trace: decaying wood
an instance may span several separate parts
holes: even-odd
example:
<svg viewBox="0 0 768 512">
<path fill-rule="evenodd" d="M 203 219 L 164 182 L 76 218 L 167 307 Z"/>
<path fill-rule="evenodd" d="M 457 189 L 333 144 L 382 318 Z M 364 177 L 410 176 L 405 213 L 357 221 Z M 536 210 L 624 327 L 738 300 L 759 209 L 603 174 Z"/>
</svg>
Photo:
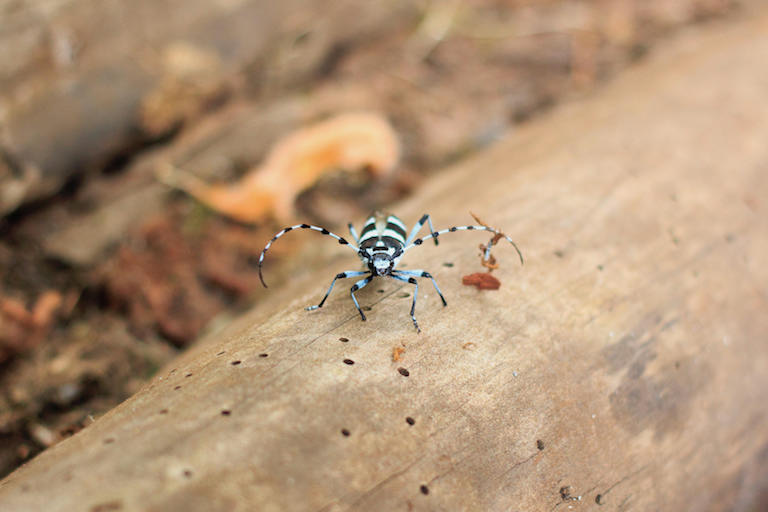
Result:
<svg viewBox="0 0 768 512">
<path fill-rule="evenodd" d="M 483 292 L 461 285 L 460 275 L 480 269 L 471 232 L 442 237 L 439 248 L 426 244 L 406 256 L 408 267 L 432 270 L 450 303 L 443 309 L 426 282 L 420 291 L 417 312 L 423 332 L 417 336 L 408 316 L 410 288 L 378 282 L 358 294 L 362 304 L 373 308 L 361 323 L 345 292 L 335 293 L 322 310 L 307 314 L 302 307 L 318 300 L 335 271 L 357 267 L 354 255 L 318 236 L 316 257 L 327 258 L 327 271 L 298 276 L 286 290 L 271 290 L 269 303 L 186 353 L 130 400 L 13 473 L 0 484 L 0 503 L 5 511 L 136 510 L 567 510 L 764 510 L 768 469 L 768 266 L 767 144 L 768 122 L 768 16 L 758 19 L 680 39 L 671 49 L 616 81 L 598 97 L 562 109 L 433 180 L 397 211 L 411 221 L 428 210 L 440 227 L 466 221 L 469 207 L 516 239 L 526 255 L 522 270 L 511 247 L 496 246 L 500 290 Z M 393 363 L 393 349 L 406 348 Z"/>
</svg>

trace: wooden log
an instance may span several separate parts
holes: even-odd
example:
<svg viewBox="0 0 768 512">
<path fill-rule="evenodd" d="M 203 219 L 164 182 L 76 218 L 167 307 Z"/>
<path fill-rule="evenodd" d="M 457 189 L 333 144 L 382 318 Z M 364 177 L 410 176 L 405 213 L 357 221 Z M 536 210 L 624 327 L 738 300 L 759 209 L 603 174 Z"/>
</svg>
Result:
<svg viewBox="0 0 768 512">
<path fill-rule="evenodd" d="M 470 232 L 444 236 L 438 248 L 425 244 L 405 257 L 408 267 L 432 270 L 449 302 L 445 309 L 424 282 L 416 311 L 424 332 L 416 334 L 408 316 L 410 287 L 376 281 L 358 295 L 363 305 L 374 306 L 362 323 L 343 289 L 319 311 L 308 313 L 302 307 L 318 300 L 335 271 L 357 267 L 355 255 L 319 236 L 312 256 L 327 262 L 327 270 L 302 274 L 250 314 L 202 342 L 153 379 L 142 391 L 73 437 L 45 452 L 0 482 L 0 505 L 7 511 L 390 510 L 764 510 L 768 504 L 768 401 L 768 266 L 767 144 L 768 122 L 768 13 L 757 18 L 681 37 L 665 51 L 612 83 L 600 96 L 565 107 L 509 137 L 486 152 L 434 178 L 398 211 L 408 222 L 429 211 L 439 227 L 467 221 L 469 207 L 517 239 L 528 260 L 521 270 L 510 247 L 498 246 L 500 290 L 480 292 L 460 284 L 461 276 L 478 270 L 476 240 Z"/>
</svg>

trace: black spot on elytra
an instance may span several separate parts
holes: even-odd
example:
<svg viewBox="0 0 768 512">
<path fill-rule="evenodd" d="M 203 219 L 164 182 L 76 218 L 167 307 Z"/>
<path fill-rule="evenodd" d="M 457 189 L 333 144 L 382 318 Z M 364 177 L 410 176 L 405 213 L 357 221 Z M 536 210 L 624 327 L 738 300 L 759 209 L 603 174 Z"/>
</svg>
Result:
<svg viewBox="0 0 768 512">
<path fill-rule="evenodd" d="M 423 241 L 422 239 L 417 239 L 413 242 L 415 246 L 416 245 L 420 245 L 424 242 Z"/>
<path fill-rule="evenodd" d="M 301 224 L 300 227 L 305 229 L 310 228 L 310 225 L 306 224 Z"/>
</svg>

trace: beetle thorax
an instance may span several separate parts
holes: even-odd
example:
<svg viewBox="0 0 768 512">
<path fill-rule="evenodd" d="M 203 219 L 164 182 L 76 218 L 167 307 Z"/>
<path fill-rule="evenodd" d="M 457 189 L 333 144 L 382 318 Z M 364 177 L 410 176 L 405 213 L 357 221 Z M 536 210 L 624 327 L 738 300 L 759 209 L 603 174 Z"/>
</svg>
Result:
<svg viewBox="0 0 768 512">
<path fill-rule="evenodd" d="M 389 275 L 395 268 L 401 256 L 401 251 L 398 251 L 397 248 L 389 246 L 389 247 L 378 246 L 364 249 L 360 253 L 361 258 L 371 272 L 375 275 Z"/>
<path fill-rule="evenodd" d="M 391 273 L 393 265 L 393 262 L 389 255 L 382 253 L 378 253 L 373 256 L 370 262 L 369 266 L 372 272 L 377 275 L 387 275 Z"/>
</svg>

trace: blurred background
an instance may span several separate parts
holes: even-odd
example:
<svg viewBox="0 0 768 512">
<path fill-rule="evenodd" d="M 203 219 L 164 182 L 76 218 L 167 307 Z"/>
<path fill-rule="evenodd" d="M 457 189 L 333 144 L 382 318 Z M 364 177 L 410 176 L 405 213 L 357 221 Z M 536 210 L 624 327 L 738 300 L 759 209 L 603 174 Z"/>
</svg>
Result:
<svg viewBox="0 0 768 512">
<path fill-rule="evenodd" d="M 446 165 L 470 155 L 561 102 L 586 94 L 599 94 L 600 85 L 665 43 L 670 34 L 743 16 L 752 0 L 397 0 L 392 2 L 295 0 L 264 2 L 252 0 L 0 0 L 0 475 L 81 428 L 130 395 L 177 353 L 263 298 L 255 263 L 265 242 L 286 223 L 314 222 L 337 230 L 403 198 Z M 271 251 L 267 270 L 274 287 L 298 266 L 289 258 L 306 239 L 288 236 Z"/>
</svg>

